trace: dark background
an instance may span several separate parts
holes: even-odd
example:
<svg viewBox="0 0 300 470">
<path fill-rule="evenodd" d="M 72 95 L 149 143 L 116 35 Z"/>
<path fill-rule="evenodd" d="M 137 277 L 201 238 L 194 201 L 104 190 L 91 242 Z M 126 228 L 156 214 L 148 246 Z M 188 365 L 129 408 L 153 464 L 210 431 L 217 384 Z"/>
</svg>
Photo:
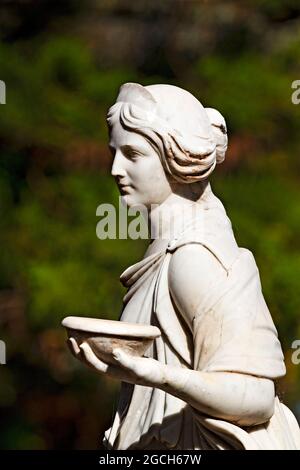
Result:
<svg viewBox="0 0 300 470">
<path fill-rule="evenodd" d="M 299 176 L 300 106 L 291 104 L 292 82 L 300 78 L 300 4 L 298 0 L 200 1 L 185 0 L 139 1 L 114 0 L 8 1 L 0 2 L 0 79 L 6 81 L 7 105 L 0 105 L 0 335 L 7 345 L 7 365 L 0 365 L 0 448 L 5 449 L 91 449 L 100 447 L 103 431 L 110 426 L 119 385 L 97 376 L 72 358 L 65 345 L 65 333 L 60 325 L 62 318 L 70 314 L 118 319 L 124 292 L 117 278 L 124 269 L 141 258 L 146 241 L 114 240 L 100 241 L 96 236 L 96 207 L 103 202 L 118 203 L 118 193 L 110 173 L 110 157 L 107 149 L 106 110 L 113 103 L 120 85 L 129 80 L 144 84 L 169 83 L 188 89 L 206 106 L 218 108 L 226 116 L 229 132 L 229 149 L 225 163 L 218 168 L 212 179 L 213 188 L 227 208 L 239 243 L 254 252 L 261 275 L 264 293 L 279 332 L 286 358 L 287 376 L 279 385 L 284 401 L 300 417 L 300 366 L 291 364 L 292 342 L 300 337 L 300 303 L 299 290 L 300 268 L 300 199 Z"/>
</svg>

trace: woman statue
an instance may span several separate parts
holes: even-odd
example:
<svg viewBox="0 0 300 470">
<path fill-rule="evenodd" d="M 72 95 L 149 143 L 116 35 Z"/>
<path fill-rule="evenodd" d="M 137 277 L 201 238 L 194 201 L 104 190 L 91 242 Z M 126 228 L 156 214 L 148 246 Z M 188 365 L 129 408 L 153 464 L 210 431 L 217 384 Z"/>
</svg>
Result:
<svg viewBox="0 0 300 470">
<path fill-rule="evenodd" d="M 226 123 L 218 111 L 205 107 L 187 91 L 171 85 L 153 85 L 144 87 L 134 82 L 122 85 L 115 104 L 109 110 L 107 119 L 110 133 L 110 147 L 114 157 L 112 171 L 127 207 L 142 205 L 147 208 L 151 232 L 155 232 L 143 259 L 122 273 L 121 280 L 127 289 L 120 321 L 155 325 L 161 329 L 161 335 L 143 357 L 131 357 L 119 349 L 113 352 L 119 366 L 111 366 L 101 361 L 85 342 L 78 347 L 71 339 L 74 354 L 98 372 L 116 378 L 122 382 L 118 408 L 111 428 L 105 433 L 104 444 L 111 449 L 300 449 L 300 431 L 294 415 L 276 396 L 274 381 L 285 375 L 284 360 L 276 329 L 262 294 L 258 270 L 251 252 L 237 246 L 228 217 L 220 200 L 212 193 L 208 178 L 216 165 L 224 160 L 227 144 Z"/>
</svg>

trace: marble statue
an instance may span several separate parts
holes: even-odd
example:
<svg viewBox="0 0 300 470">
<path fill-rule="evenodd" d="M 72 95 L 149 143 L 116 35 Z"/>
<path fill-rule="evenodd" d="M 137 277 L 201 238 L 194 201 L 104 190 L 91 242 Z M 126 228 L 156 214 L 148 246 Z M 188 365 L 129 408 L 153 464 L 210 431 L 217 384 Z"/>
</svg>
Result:
<svg viewBox="0 0 300 470">
<path fill-rule="evenodd" d="M 300 430 L 294 414 L 278 399 L 274 382 L 285 374 L 284 358 L 276 330 L 262 293 L 259 274 L 252 252 L 237 246 L 229 219 L 221 202 L 212 192 L 209 177 L 216 166 L 224 160 L 227 147 L 227 133 L 225 119 L 216 109 L 206 108 L 189 92 L 171 85 L 155 85 L 145 86 L 135 83 L 126 83 L 121 87 L 115 104 L 109 109 L 107 119 L 110 137 L 109 145 L 113 155 L 112 173 L 127 207 L 142 205 L 148 209 L 148 221 L 155 230 L 143 259 L 127 269 L 121 276 L 121 281 L 127 288 L 120 320 L 135 323 L 152 324 L 162 332 L 143 357 L 133 357 L 118 349 L 114 350 L 115 365 L 106 364 L 97 357 L 87 343 L 71 344 L 74 355 L 99 373 L 122 381 L 118 407 L 111 428 L 106 431 L 103 443 L 109 449 L 216 449 L 300 449 Z"/>
</svg>

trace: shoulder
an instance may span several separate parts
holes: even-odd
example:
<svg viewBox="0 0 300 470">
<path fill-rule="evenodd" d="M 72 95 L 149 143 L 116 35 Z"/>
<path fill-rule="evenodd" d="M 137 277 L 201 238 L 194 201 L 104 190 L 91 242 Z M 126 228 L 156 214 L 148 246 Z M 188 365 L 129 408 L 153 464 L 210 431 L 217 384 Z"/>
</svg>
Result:
<svg viewBox="0 0 300 470">
<path fill-rule="evenodd" d="M 227 275 L 226 271 L 218 259 L 204 246 L 199 243 L 191 243 L 180 247 L 173 253 L 169 265 L 168 278 L 170 293 L 178 308 L 188 314 L 188 316 L 196 314 L 197 308 L 200 308 L 201 302 L 213 287 L 217 283 L 221 282 L 226 279 Z"/>
<path fill-rule="evenodd" d="M 204 284 L 207 279 L 213 278 L 217 275 L 224 273 L 226 276 L 226 271 L 215 255 L 201 243 L 189 243 L 176 249 L 172 255 L 169 267 L 169 280 L 171 284 L 176 283 L 179 281 L 186 283 L 185 280 L 187 279 L 198 285 L 201 280 Z"/>
</svg>

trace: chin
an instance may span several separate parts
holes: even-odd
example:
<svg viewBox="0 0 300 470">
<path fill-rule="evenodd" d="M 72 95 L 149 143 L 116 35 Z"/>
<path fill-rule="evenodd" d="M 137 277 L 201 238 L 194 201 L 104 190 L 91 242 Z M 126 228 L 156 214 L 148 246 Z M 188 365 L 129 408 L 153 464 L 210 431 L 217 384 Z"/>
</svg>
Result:
<svg viewBox="0 0 300 470">
<path fill-rule="evenodd" d="M 123 205 L 129 208 L 139 205 L 140 203 L 138 202 L 128 194 L 125 194 L 121 196 L 121 201 Z"/>
<path fill-rule="evenodd" d="M 121 200 L 122 204 L 128 207 L 128 208 L 142 206 L 146 206 L 144 202 L 144 201 L 138 199 L 140 198 L 135 197 L 131 194 L 124 194 L 122 195 L 121 196 Z"/>
<path fill-rule="evenodd" d="M 128 195 L 121 195 L 120 198 L 121 202 L 123 206 L 130 207 L 129 203 L 128 202 Z"/>
</svg>

